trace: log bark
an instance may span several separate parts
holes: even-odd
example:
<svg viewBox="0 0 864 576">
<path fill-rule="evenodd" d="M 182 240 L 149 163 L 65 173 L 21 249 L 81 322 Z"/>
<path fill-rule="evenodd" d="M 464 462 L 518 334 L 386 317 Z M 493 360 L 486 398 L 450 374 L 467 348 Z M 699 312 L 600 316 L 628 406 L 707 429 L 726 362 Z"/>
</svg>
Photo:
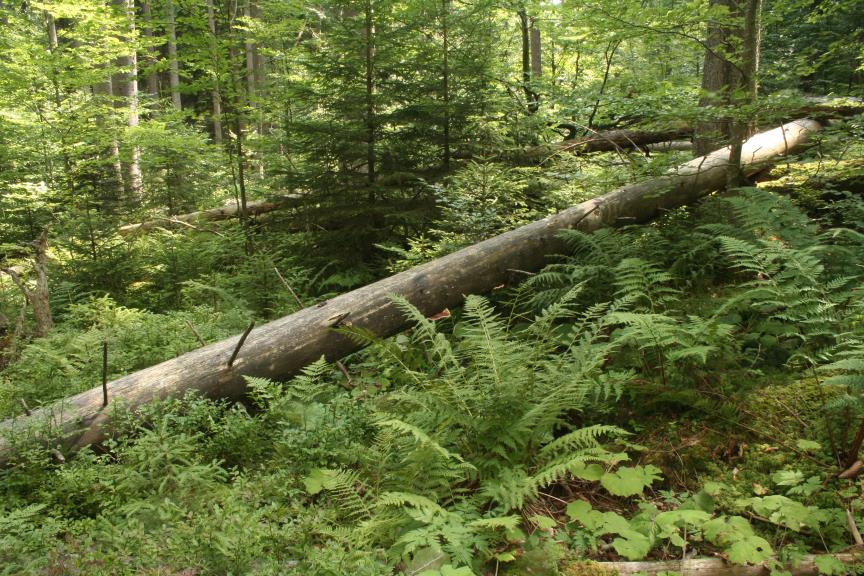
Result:
<svg viewBox="0 0 864 576">
<path fill-rule="evenodd" d="M 746 566 L 730 564 L 719 558 L 682 560 L 625 562 L 587 562 L 583 564 L 571 564 L 565 573 L 575 576 L 582 574 L 586 576 L 596 576 L 605 574 L 623 576 L 642 574 L 649 576 L 672 572 L 687 576 L 767 576 L 773 572 L 763 565 Z M 820 574 L 815 564 L 818 555 L 807 555 L 797 563 L 787 565 L 786 570 L 794 576 L 807 576 Z M 862 554 L 845 553 L 832 555 L 844 564 L 852 565 L 862 560 Z"/>
<path fill-rule="evenodd" d="M 681 165 L 663 176 L 621 188 L 548 217 L 261 326 L 250 333 L 231 367 L 227 364 L 239 342 L 237 336 L 120 378 L 108 384 L 109 398 L 133 409 L 151 401 L 196 390 L 212 397 L 238 399 L 246 392 L 245 375 L 273 378 L 289 377 L 323 355 L 334 361 L 361 348 L 358 343 L 333 329 L 349 324 L 386 338 L 408 327 L 408 322 L 389 298 L 393 293 L 403 296 L 428 315 L 461 304 L 466 294 L 486 293 L 498 285 L 515 280 L 512 270 L 535 271 L 546 263 L 545 255 L 564 251 L 558 232 L 569 227 L 589 232 L 606 226 L 642 222 L 724 187 L 729 153 L 728 147 Z M 112 407 L 104 408 L 101 386 L 36 411 L 30 416 L 0 423 L 0 434 L 50 419 L 56 430 L 66 435 L 68 446 L 73 449 L 99 441 L 106 436 L 105 426 L 111 422 Z M 745 144 L 743 162 L 748 172 L 755 172 L 778 156 L 802 144 L 810 133 L 821 128 L 819 123 L 806 118 L 755 136 Z M 9 459 L 9 444 L 0 444 L 0 462 Z"/>
<path fill-rule="evenodd" d="M 143 222 L 124 225 L 117 231 L 123 236 L 141 232 L 146 232 L 158 228 L 181 227 L 186 223 L 190 223 L 198 221 L 214 221 L 225 220 L 239 217 L 241 211 L 236 202 L 230 202 L 226 205 L 216 208 L 173 216 L 169 219 L 161 218 Z M 275 199 L 247 202 L 245 208 L 246 216 L 255 216 L 297 205 L 302 197 L 301 195 L 286 195 Z"/>
</svg>

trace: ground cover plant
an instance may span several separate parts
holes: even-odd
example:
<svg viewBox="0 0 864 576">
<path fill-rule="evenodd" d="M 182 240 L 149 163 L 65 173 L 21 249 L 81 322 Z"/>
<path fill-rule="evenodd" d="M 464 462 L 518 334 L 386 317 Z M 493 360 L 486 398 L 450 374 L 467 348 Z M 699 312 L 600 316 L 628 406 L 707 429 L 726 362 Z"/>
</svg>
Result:
<svg viewBox="0 0 864 576">
<path fill-rule="evenodd" d="M 864 0 L 43 0 L 0 3 L 0 574 L 43 575 L 609 575 L 652 563 L 668 576 L 691 561 L 723 571 L 838 575 L 864 572 L 864 280 Z"/>
<path fill-rule="evenodd" d="M 854 227 L 821 229 L 785 197 L 755 189 L 745 189 L 669 216 L 654 225 L 567 235 L 571 253 L 510 292 L 491 299 L 473 296 L 449 317 L 430 321 L 404 300 L 399 307 L 416 322 L 411 332 L 386 341 L 346 327 L 349 336 L 372 343 L 340 370 L 321 359 L 287 384 L 252 378 L 249 404 L 234 405 L 193 396 L 152 405 L 141 416 L 124 418 L 108 442 L 61 464 L 45 449 L 33 446 L 4 471 L 3 560 L 4 572 L 121 573 L 389 574 L 395 569 L 408 574 L 557 573 L 581 558 L 677 558 L 714 552 L 734 563 L 777 563 L 811 551 L 838 552 L 852 544 L 846 515 L 861 516 L 861 479 L 838 479 L 860 421 L 861 235 Z M 847 570 L 828 556 L 823 571 Z"/>
</svg>

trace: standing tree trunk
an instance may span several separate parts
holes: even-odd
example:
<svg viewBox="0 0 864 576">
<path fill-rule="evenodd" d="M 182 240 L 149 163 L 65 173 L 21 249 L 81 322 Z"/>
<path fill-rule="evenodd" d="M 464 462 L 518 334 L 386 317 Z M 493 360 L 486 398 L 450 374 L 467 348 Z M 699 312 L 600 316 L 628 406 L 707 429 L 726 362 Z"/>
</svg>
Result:
<svg viewBox="0 0 864 576">
<path fill-rule="evenodd" d="M 106 127 L 105 116 L 101 113 L 96 115 L 95 122 L 100 129 L 109 129 L 112 133 L 111 141 L 108 154 L 110 154 L 114 189 L 114 200 L 121 201 L 125 196 L 125 188 L 123 170 L 118 139 L 113 135 L 114 131 L 114 127 L 113 122 L 110 122 L 110 127 Z M 113 106 L 112 102 L 113 98 L 113 84 L 110 74 L 104 82 L 95 84 L 91 86 L 91 91 L 95 99 L 103 106 Z"/>
<path fill-rule="evenodd" d="M 534 114 L 539 108 L 539 95 L 533 91 L 531 84 L 532 76 L 531 48 L 530 31 L 530 21 L 525 8 L 521 8 L 518 13 L 520 20 L 521 46 L 522 83 L 529 114 Z"/>
<path fill-rule="evenodd" d="M 159 98 L 159 76 L 155 68 L 157 62 L 157 58 L 152 44 L 154 36 L 153 27 L 152 13 L 149 1 L 142 0 L 141 5 L 142 15 L 144 22 L 143 33 L 148 42 L 146 50 L 146 60 L 150 71 L 147 75 L 147 90 L 149 94 L 155 98 Z"/>
<path fill-rule="evenodd" d="M 173 106 L 176 111 L 182 111 L 182 100 L 179 88 L 180 83 L 179 78 L 179 63 L 177 53 L 176 14 L 176 9 L 173 0 L 166 0 L 167 40 L 167 48 L 169 60 L 169 84 Z"/>
<path fill-rule="evenodd" d="M 128 23 L 129 36 L 127 41 L 132 44 L 132 48 L 128 56 L 123 58 L 123 64 L 127 69 L 124 95 L 127 100 L 128 112 L 127 127 L 136 128 L 139 124 L 137 52 L 135 48 L 136 38 L 135 7 L 135 0 L 121 0 L 124 6 Z M 140 203 L 142 198 L 143 180 L 140 165 L 141 152 L 137 145 L 133 145 L 130 161 L 128 167 L 129 190 L 131 199 L 135 204 Z"/>
<path fill-rule="evenodd" d="M 596 114 L 598 110 L 607 85 L 612 63 L 616 52 L 621 43 L 621 39 L 616 39 L 609 42 L 604 53 L 605 67 L 602 81 L 598 95 L 587 122 L 587 127 L 593 130 L 593 125 Z"/>
<path fill-rule="evenodd" d="M 366 125 L 367 155 L 367 175 L 369 187 L 369 200 L 374 202 L 374 191 L 372 187 L 376 178 L 376 134 L 374 64 L 375 52 L 375 32 L 373 14 L 372 0 L 366 0 L 364 6 L 365 69 L 366 85 L 365 101 L 366 105 L 365 117 Z"/>
<path fill-rule="evenodd" d="M 754 123 L 752 118 L 748 117 L 752 104 L 756 101 L 758 85 L 758 68 L 761 34 L 761 14 L 762 0 L 746 0 L 744 16 L 742 51 L 740 62 L 741 75 L 740 84 L 732 93 L 733 114 L 730 129 L 730 141 L 731 151 L 727 187 L 734 187 L 743 184 L 745 179 L 741 169 L 741 148 L 745 139 L 752 133 Z"/>
<path fill-rule="evenodd" d="M 235 180 L 239 210 L 239 217 L 244 230 L 247 234 L 246 239 L 246 252 L 251 253 L 251 239 L 248 234 L 248 223 L 247 202 L 245 174 L 246 170 L 244 136 L 248 103 L 245 86 L 240 77 L 240 60 L 237 47 L 237 38 L 233 35 L 236 30 L 234 23 L 234 16 L 237 12 L 237 0 L 232 0 L 228 22 L 229 50 L 229 62 L 233 92 L 233 126 L 235 134 L 235 149 L 237 164 Z"/>
<path fill-rule="evenodd" d="M 209 32 L 210 32 L 208 41 L 211 54 L 211 64 L 213 67 L 213 83 L 211 91 L 212 109 L 213 137 L 214 143 L 220 145 L 223 139 L 222 130 L 222 103 L 219 78 L 219 58 L 215 12 L 213 0 L 207 0 L 208 22 Z"/>
<path fill-rule="evenodd" d="M 532 80 L 542 77 L 542 51 L 541 32 L 532 22 L 530 33 L 531 53 L 531 72 Z"/>
<path fill-rule="evenodd" d="M 450 144 L 450 79 L 449 56 L 449 23 L 448 19 L 451 6 L 451 0 L 442 0 L 441 7 L 441 29 L 443 42 L 442 57 L 442 86 L 443 116 L 442 123 L 443 133 L 442 164 L 445 170 L 449 169 L 451 153 Z"/>
<path fill-rule="evenodd" d="M 727 8 L 729 21 L 709 24 L 703 68 L 702 85 L 703 94 L 699 103 L 700 107 L 728 108 L 731 104 L 733 91 L 741 85 L 742 72 L 735 54 L 737 45 L 742 42 L 743 30 L 739 22 L 742 16 L 740 3 L 747 0 L 710 0 L 710 6 L 723 6 Z M 731 122 L 725 113 L 720 116 L 700 123 L 697 127 L 694 139 L 694 155 L 700 156 L 728 142 L 731 136 Z"/>
</svg>

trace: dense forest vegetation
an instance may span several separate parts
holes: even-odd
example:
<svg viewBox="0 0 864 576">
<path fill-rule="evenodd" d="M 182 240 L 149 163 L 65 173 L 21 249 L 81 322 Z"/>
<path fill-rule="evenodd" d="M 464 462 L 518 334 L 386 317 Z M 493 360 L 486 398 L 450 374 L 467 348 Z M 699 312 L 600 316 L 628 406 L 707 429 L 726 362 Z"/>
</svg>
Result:
<svg viewBox="0 0 864 576">
<path fill-rule="evenodd" d="M 864 572 L 864 90 L 864 0 L 1 0 L 0 5 L 0 420 L 0 574 L 351 575 L 851 574 Z"/>
</svg>

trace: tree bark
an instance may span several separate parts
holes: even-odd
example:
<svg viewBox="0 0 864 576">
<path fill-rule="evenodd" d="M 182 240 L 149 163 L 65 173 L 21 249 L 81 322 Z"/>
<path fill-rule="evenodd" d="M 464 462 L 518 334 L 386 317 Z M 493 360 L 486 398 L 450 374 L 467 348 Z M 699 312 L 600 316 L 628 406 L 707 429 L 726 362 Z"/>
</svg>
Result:
<svg viewBox="0 0 864 576">
<path fill-rule="evenodd" d="M 246 392 L 245 375 L 273 378 L 289 377 L 323 355 L 332 361 L 357 350 L 361 345 L 333 328 L 352 325 L 386 338 L 408 327 L 408 323 L 390 299 L 391 293 L 403 296 L 428 315 L 461 304 L 465 294 L 484 293 L 512 279 L 512 270 L 536 271 L 546 263 L 545 255 L 565 250 L 557 233 L 570 227 L 589 232 L 606 226 L 646 221 L 669 210 L 695 200 L 724 186 L 729 152 L 728 147 L 681 165 L 666 175 L 645 182 L 629 185 L 551 216 L 261 326 L 250 333 L 231 368 L 226 365 L 237 347 L 239 336 L 216 343 L 108 383 L 109 396 L 134 409 L 150 401 L 194 390 L 216 397 L 239 398 Z M 53 417 L 58 431 L 84 430 L 69 436 L 73 449 L 104 439 L 112 410 L 103 408 L 101 386 L 40 410 L 31 417 L 0 423 L 0 431 Z M 822 127 L 816 122 L 805 118 L 753 137 L 745 144 L 743 161 L 748 171 L 756 172 L 776 157 L 802 144 L 810 133 Z M 8 450 L 0 444 L 0 461 L 9 457 Z"/>
<path fill-rule="evenodd" d="M 167 47 L 169 62 L 169 84 L 173 106 L 176 111 L 182 111 L 182 99 L 179 88 L 180 84 L 179 77 L 179 62 L 177 52 L 176 13 L 176 9 L 173 0 L 166 0 L 165 11 L 166 9 L 167 33 Z"/>
<path fill-rule="evenodd" d="M 536 26 L 532 25 L 530 32 L 531 48 L 531 75 L 533 80 L 542 76 L 542 51 L 541 32 Z"/>
</svg>

